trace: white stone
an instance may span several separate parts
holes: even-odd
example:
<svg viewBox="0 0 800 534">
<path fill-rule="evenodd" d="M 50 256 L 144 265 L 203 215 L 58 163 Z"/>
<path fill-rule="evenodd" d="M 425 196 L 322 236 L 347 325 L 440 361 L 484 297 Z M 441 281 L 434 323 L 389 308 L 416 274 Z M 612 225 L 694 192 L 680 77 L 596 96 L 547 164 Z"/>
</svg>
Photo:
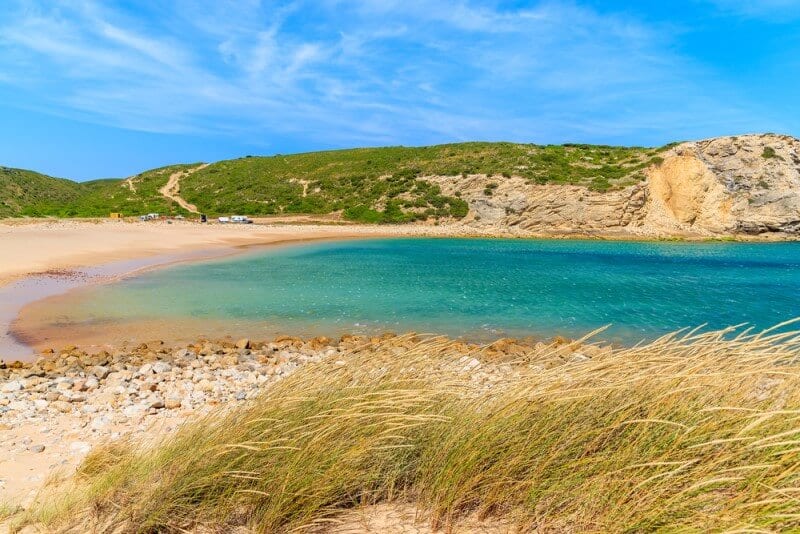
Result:
<svg viewBox="0 0 800 534">
<path fill-rule="evenodd" d="M 24 388 L 24 384 L 19 380 L 13 380 L 15 381 L 10 381 L 3 385 L 2 390 L 4 392 L 13 392 L 20 391 Z"/>
<path fill-rule="evenodd" d="M 91 449 L 91 445 L 89 443 L 80 441 L 70 443 L 69 448 L 71 452 L 80 454 L 84 454 L 88 453 Z"/>
<path fill-rule="evenodd" d="M 165 373 L 169 372 L 172 368 L 167 362 L 159 361 L 152 365 L 152 371 L 157 374 Z"/>
<path fill-rule="evenodd" d="M 106 416 L 98 416 L 93 418 L 90 424 L 90 428 L 95 431 L 101 430 L 105 428 L 111 424 L 111 420 Z"/>
<path fill-rule="evenodd" d="M 122 413 L 127 417 L 136 417 L 142 415 L 146 411 L 146 407 L 139 405 L 130 405 L 123 408 Z"/>
</svg>

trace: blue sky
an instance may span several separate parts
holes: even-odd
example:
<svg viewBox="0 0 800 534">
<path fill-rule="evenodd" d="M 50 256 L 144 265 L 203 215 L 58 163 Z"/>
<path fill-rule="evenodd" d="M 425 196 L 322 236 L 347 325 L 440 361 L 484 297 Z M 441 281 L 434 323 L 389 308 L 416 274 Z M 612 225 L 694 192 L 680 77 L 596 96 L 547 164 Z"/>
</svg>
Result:
<svg viewBox="0 0 800 534">
<path fill-rule="evenodd" d="M 657 146 L 670 141 L 760 131 L 800 134 L 800 0 L 546 1 L 480 1 L 426 2 L 417 0 L 217 1 L 3 0 L 0 13 L 0 165 L 22 167 L 76 179 L 125 176 L 170 163 L 359 146 L 416 145 L 469 140 L 502 140 L 543 143 L 579 142 Z"/>
</svg>

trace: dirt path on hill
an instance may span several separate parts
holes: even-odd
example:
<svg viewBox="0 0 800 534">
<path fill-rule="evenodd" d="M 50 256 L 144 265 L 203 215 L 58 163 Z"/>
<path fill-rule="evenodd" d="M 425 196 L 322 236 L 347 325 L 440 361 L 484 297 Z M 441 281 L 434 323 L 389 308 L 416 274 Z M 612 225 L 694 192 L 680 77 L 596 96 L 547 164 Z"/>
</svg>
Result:
<svg viewBox="0 0 800 534">
<path fill-rule="evenodd" d="M 132 191 L 130 192 L 136 193 L 137 191 L 135 186 L 133 182 L 134 177 L 130 177 L 125 180 L 125 185 Z"/>
<path fill-rule="evenodd" d="M 166 185 L 159 190 L 159 193 L 166 198 L 176 202 L 184 209 L 192 213 L 200 213 L 196 206 L 188 202 L 180 196 L 180 179 L 196 171 L 208 166 L 208 164 L 202 164 L 197 167 L 184 171 L 179 171 L 174 173 L 170 176 Z"/>
</svg>

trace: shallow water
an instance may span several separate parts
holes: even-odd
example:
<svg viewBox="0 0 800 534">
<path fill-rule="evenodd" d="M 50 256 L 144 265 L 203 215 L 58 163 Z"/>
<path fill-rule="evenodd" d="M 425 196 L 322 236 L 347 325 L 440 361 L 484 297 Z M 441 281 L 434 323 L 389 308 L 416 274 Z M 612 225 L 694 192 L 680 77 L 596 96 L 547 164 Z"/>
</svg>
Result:
<svg viewBox="0 0 800 534">
<path fill-rule="evenodd" d="M 800 243 L 752 244 L 730 243 L 662 243 L 524 240 L 426 239 L 386 239 L 308 244 L 255 252 L 222 260 L 176 266 L 86 290 L 48 306 L 49 320 L 69 324 L 133 324 L 139 321 L 230 322 L 233 335 L 238 324 L 262 324 L 281 332 L 306 335 L 415 330 L 483 340 L 501 336 L 578 336 L 606 324 L 612 325 L 601 338 L 628 344 L 681 328 L 707 323 L 711 329 L 747 322 L 761 329 L 800 315 Z"/>
</svg>

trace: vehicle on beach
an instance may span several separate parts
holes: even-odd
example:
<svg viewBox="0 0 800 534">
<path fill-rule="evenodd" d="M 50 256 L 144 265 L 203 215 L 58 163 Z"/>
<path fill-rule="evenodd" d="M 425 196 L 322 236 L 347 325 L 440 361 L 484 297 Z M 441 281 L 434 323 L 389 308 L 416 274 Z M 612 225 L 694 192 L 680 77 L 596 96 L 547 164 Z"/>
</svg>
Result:
<svg viewBox="0 0 800 534">
<path fill-rule="evenodd" d="M 246 216 L 238 215 L 233 215 L 229 217 L 219 217 L 218 220 L 219 223 L 226 224 L 230 223 L 233 224 L 251 224 L 254 222 Z"/>
<path fill-rule="evenodd" d="M 155 220 L 159 219 L 160 215 L 157 213 L 148 213 L 150 214 L 142 215 L 138 218 L 142 221 L 146 221 Z"/>
</svg>

